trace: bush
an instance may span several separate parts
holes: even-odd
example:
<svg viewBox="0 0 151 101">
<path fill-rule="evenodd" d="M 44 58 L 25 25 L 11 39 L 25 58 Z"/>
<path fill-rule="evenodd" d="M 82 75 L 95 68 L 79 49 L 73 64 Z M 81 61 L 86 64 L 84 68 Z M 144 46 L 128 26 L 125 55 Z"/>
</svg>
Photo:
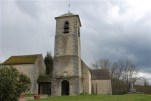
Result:
<svg viewBox="0 0 151 101">
<path fill-rule="evenodd" d="M 0 66 L 0 101 L 15 101 L 19 100 L 17 99 L 20 95 L 22 93 L 27 91 L 28 90 L 29 90 L 31 82 L 29 78 L 29 77 L 26 76 L 18 72 L 18 70 L 12 67 L 4 66 Z"/>
</svg>

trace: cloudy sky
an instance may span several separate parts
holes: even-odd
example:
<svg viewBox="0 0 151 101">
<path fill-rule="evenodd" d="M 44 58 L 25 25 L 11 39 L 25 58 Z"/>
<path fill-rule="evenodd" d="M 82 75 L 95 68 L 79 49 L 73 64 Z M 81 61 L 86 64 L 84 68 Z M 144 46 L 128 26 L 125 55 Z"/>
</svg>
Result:
<svg viewBox="0 0 151 101">
<path fill-rule="evenodd" d="M 127 59 L 131 61 L 140 68 L 143 73 L 149 75 L 148 78 L 151 79 L 151 5 L 150 7 L 151 1 L 149 0 L 0 0 L 0 61 L 2 62 L 12 55 L 16 55 L 37 54 L 41 53 L 45 56 L 46 51 L 50 51 L 54 54 L 54 47 L 55 25 L 55 19 L 53 18 L 68 12 L 68 4 L 70 1 L 70 11 L 75 14 L 79 14 L 82 23 L 81 34 L 82 59 L 90 66 L 95 60 L 103 58 L 112 60 Z"/>
</svg>

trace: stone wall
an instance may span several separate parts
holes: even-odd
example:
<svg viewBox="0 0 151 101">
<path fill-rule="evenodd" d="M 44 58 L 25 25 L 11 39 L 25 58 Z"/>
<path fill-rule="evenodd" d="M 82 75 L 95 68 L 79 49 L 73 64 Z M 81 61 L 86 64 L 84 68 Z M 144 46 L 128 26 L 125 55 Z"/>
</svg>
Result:
<svg viewBox="0 0 151 101">
<path fill-rule="evenodd" d="M 91 74 L 89 70 L 89 67 L 87 66 L 86 65 L 83 61 L 81 61 L 82 75 L 83 89 L 83 93 L 91 94 Z"/>
<path fill-rule="evenodd" d="M 35 64 L 22 64 L 20 65 L 12 65 L 13 67 L 17 69 L 17 70 L 25 75 L 27 75 L 31 80 L 31 87 L 28 93 L 35 94 L 38 92 L 37 88 L 38 86 L 37 81 L 36 77 L 37 79 L 38 73 L 37 75 L 38 71 Z"/>
<path fill-rule="evenodd" d="M 46 68 L 43 57 L 41 56 L 43 55 L 39 55 L 35 63 L 35 64 L 38 68 L 38 74 L 41 75 L 45 75 L 46 69 Z"/>
<path fill-rule="evenodd" d="M 68 17 L 60 17 L 58 18 L 57 16 L 56 21 L 56 29 L 55 44 L 55 48 L 54 55 L 55 57 L 59 56 L 72 55 L 79 55 L 77 56 L 81 57 L 80 40 L 80 36 L 79 38 L 80 30 L 80 26 L 79 17 L 77 16 L 72 16 Z M 63 33 L 64 31 L 64 24 L 67 20 L 69 23 L 69 33 Z"/>
<path fill-rule="evenodd" d="M 43 60 L 42 55 L 39 55 L 36 61 L 35 60 L 35 64 L 23 64 L 11 65 L 18 70 L 20 72 L 28 76 L 31 80 L 31 87 L 29 92 L 26 93 L 37 94 L 38 94 L 38 85 L 37 80 L 40 75 L 44 75 L 45 73 L 46 68 Z"/>
<path fill-rule="evenodd" d="M 101 95 L 102 94 L 107 95 L 111 95 L 112 93 L 111 80 L 92 80 L 92 94 L 96 94 Z"/>
<path fill-rule="evenodd" d="M 56 27 L 55 44 L 54 59 L 53 63 L 54 65 L 53 69 L 52 86 L 52 95 L 55 96 L 61 96 L 61 89 L 62 85 L 61 84 L 63 80 L 67 80 L 69 82 L 69 86 L 70 90 L 69 95 L 80 95 L 78 94 L 82 93 L 82 87 L 81 68 L 81 61 L 80 36 L 79 38 L 80 30 L 80 20 L 78 15 L 72 15 L 70 16 L 62 16 L 56 17 Z M 69 24 L 69 28 L 68 33 L 64 33 L 64 28 L 65 22 L 68 22 Z"/>
<path fill-rule="evenodd" d="M 39 55 L 37 59 L 36 58 L 35 67 L 35 80 L 34 78 L 35 82 L 34 80 L 35 91 L 34 94 L 38 94 L 38 82 L 37 81 L 40 75 L 44 75 L 46 71 L 46 68 L 42 55 Z"/>
<path fill-rule="evenodd" d="M 54 65 L 53 74 L 53 78 L 66 76 L 69 77 L 73 77 L 73 76 L 77 77 L 81 77 L 81 62 L 79 57 L 77 56 L 62 56 L 58 57 L 54 57 Z"/>
<path fill-rule="evenodd" d="M 79 50 L 80 50 L 78 46 L 80 45 L 78 45 L 79 37 L 75 34 L 63 34 L 59 35 L 56 35 L 55 38 L 55 54 L 56 58 L 57 56 L 72 55 L 76 55 L 80 56 Z"/>
<path fill-rule="evenodd" d="M 80 95 L 78 94 L 82 93 L 82 87 L 80 86 L 82 86 L 81 82 L 82 84 L 81 75 L 81 65 L 80 65 L 81 63 L 80 58 L 77 56 L 70 56 L 66 55 L 68 56 L 63 56 L 55 57 L 54 60 L 53 78 L 52 83 L 52 96 L 61 96 L 61 83 L 63 80 L 67 80 L 69 82 L 70 88 L 69 86 L 70 90 L 69 95 Z"/>
<path fill-rule="evenodd" d="M 83 92 L 81 90 L 81 89 L 80 85 L 81 87 L 81 78 L 72 77 L 68 78 L 70 77 L 64 77 L 60 78 L 52 79 L 52 86 L 51 90 L 52 88 L 51 92 L 52 96 L 62 96 L 62 81 L 67 80 L 69 83 L 69 96 L 73 96 L 78 95 Z"/>
<path fill-rule="evenodd" d="M 78 35 L 80 28 L 79 30 L 80 25 L 80 21 L 79 16 L 75 15 L 71 16 L 59 17 L 56 17 L 56 35 L 61 34 L 64 32 L 63 26 L 64 26 L 65 21 L 68 21 L 69 23 L 69 34 L 76 34 L 77 33 Z"/>
</svg>

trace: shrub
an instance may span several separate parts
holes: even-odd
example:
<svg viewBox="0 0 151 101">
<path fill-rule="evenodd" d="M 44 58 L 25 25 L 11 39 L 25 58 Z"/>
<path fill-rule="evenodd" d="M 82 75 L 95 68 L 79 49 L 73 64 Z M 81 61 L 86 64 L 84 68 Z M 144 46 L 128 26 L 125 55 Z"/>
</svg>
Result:
<svg viewBox="0 0 151 101">
<path fill-rule="evenodd" d="M 29 90 L 31 82 L 29 78 L 29 77 L 18 72 L 18 70 L 12 67 L 4 66 L 0 66 L 0 101 L 15 101 L 19 100 L 17 99 L 20 95 L 22 93 L 27 91 L 28 90 Z"/>
</svg>

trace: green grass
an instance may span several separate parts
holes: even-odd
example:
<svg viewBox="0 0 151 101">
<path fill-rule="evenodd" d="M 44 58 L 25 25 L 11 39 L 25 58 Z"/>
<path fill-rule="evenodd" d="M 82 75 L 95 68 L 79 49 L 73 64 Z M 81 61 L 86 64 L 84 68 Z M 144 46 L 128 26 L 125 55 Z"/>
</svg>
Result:
<svg viewBox="0 0 151 101">
<path fill-rule="evenodd" d="M 33 101 L 151 101 L 151 95 L 137 94 L 128 94 L 126 95 L 88 95 L 72 96 L 66 96 L 54 97 L 50 97 L 45 99 L 35 100 L 30 100 Z"/>
</svg>

